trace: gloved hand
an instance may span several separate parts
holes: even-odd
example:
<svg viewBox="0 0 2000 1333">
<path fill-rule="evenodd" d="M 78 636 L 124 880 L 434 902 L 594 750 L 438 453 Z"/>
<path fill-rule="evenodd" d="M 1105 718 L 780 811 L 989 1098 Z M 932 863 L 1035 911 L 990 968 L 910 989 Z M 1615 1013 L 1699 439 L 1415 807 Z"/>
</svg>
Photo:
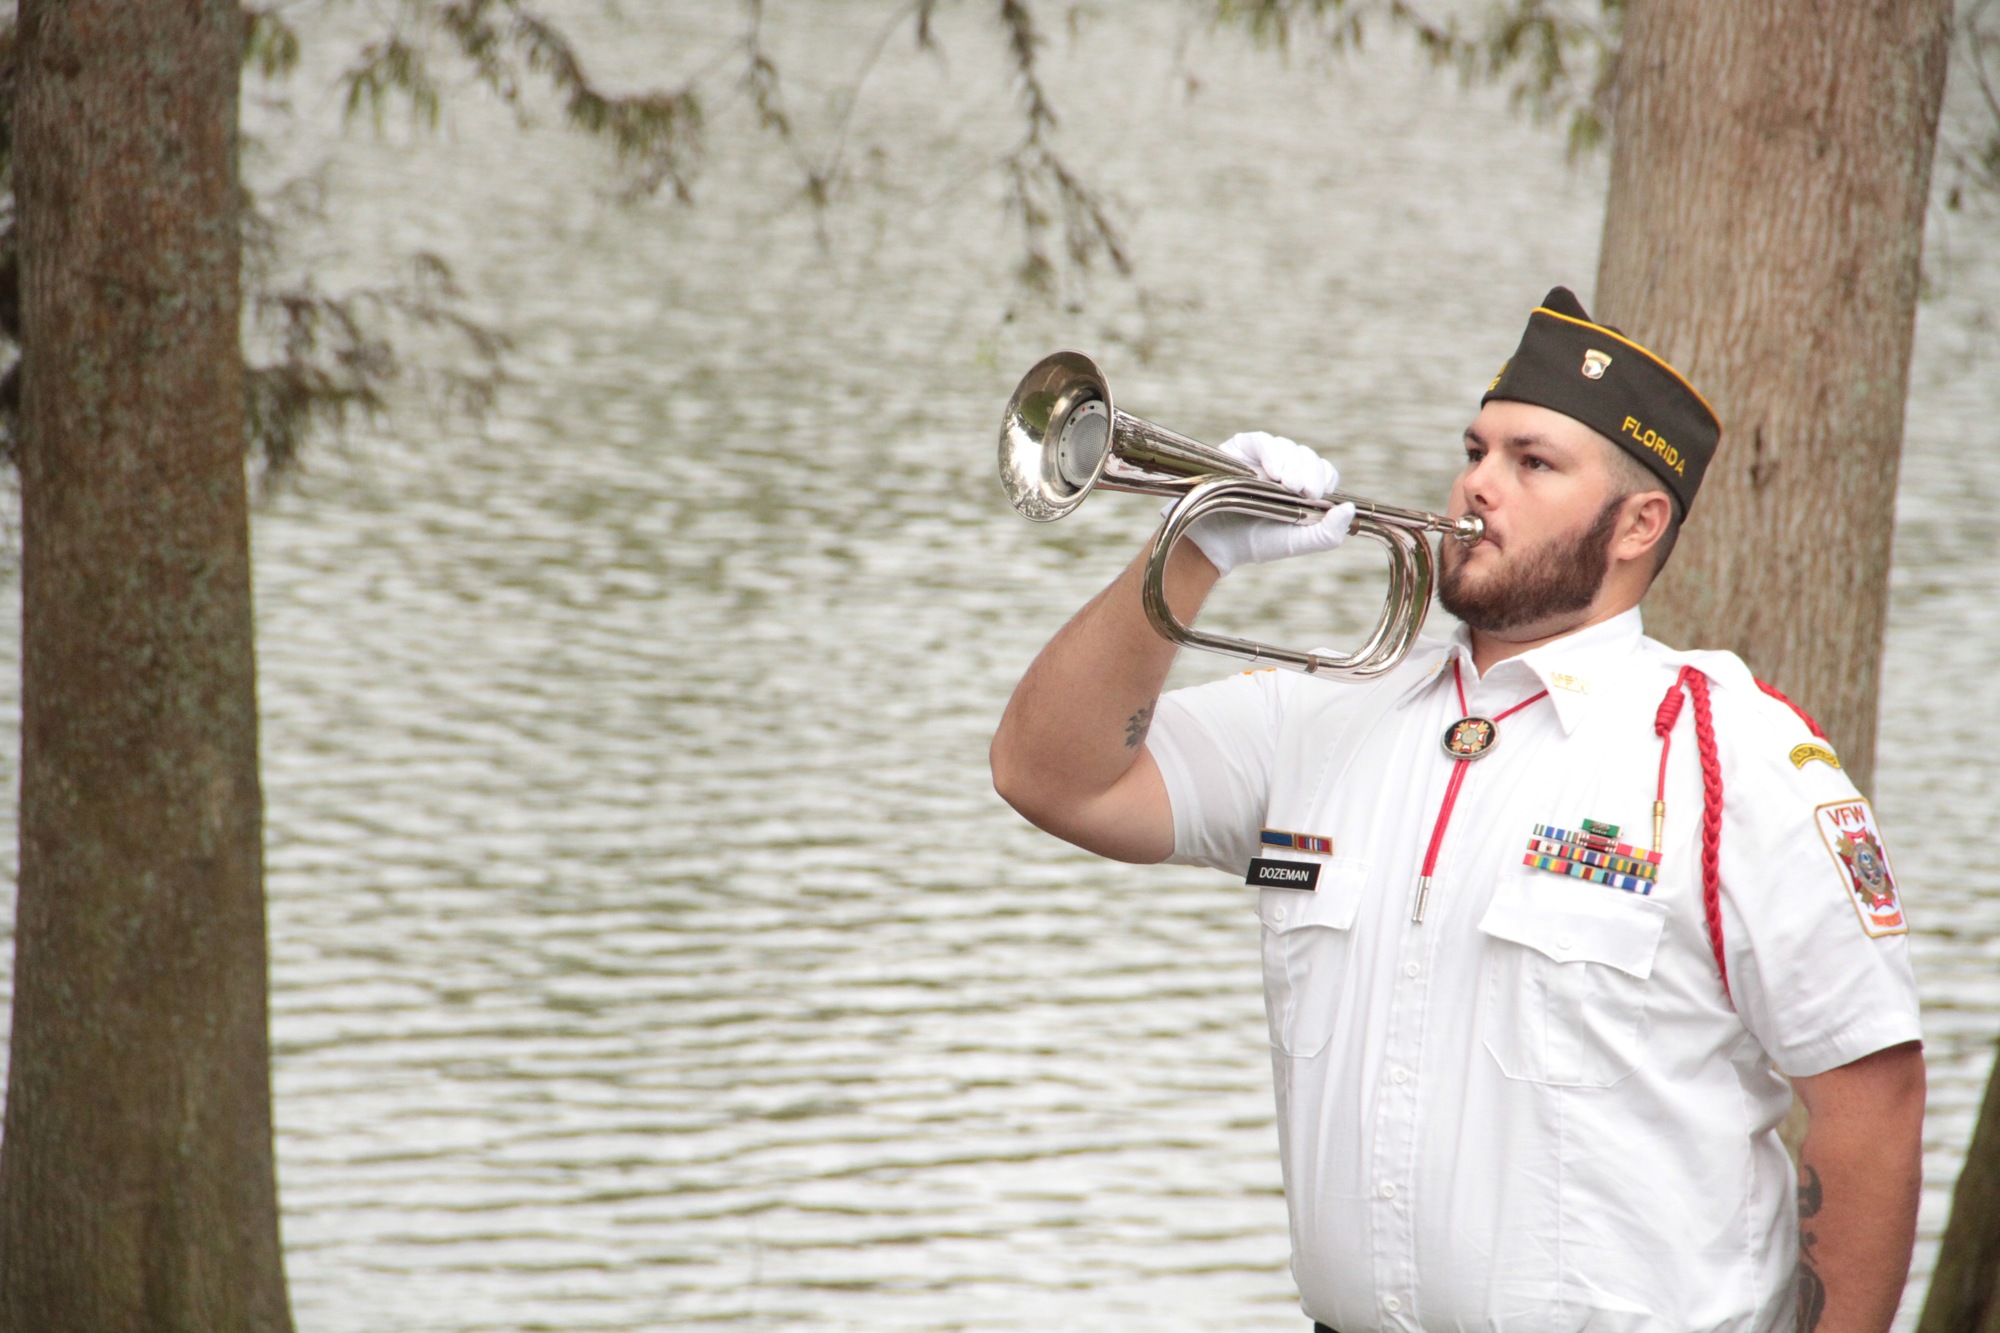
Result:
<svg viewBox="0 0 2000 1333">
<path fill-rule="evenodd" d="M 1194 523 L 1186 535 L 1223 576 L 1239 565 L 1264 562 L 1332 549 L 1342 543 L 1357 512 L 1351 502 L 1332 507 L 1318 524 L 1296 524 L 1244 514 L 1212 514 Z M 1262 477 L 1305 498 L 1318 498 L 1337 488 L 1338 471 L 1309 448 L 1288 439 L 1263 432 L 1245 432 L 1225 440 L 1218 448 L 1257 470 Z"/>
</svg>

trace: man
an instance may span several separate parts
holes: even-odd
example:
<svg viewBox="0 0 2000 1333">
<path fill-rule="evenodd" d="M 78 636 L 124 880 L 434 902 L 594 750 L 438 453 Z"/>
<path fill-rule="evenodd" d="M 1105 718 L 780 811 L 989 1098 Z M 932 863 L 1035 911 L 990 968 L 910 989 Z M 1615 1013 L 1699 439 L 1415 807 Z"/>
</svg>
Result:
<svg viewBox="0 0 2000 1333">
<path fill-rule="evenodd" d="M 1210 865 L 1255 884 L 1294 1272 L 1307 1316 L 1341 1330 L 1885 1330 L 1908 1272 L 1919 1184 L 1924 1075 L 1901 903 L 1873 816 L 1813 727 L 1729 654 L 1676 651 L 1643 637 L 1638 604 L 1672 545 L 1721 434 L 1715 414 L 1678 372 L 1555 289 L 1546 298 L 1468 429 L 1448 511 L 1484 520 L 1478 544 L 1440 543 L 1440 599 L 1464 624 L 1449 643 L 1426 639 L 1397 670 L 1364 685 L 1265 670 L 1160 697 L 1173 653 L 1143 617 L 1138 561 L 1056 635 L 1018 686 L 992 746 L 996 788 L 1036 825 L 1105 857 Z M 1167 568 L 1168 598 L 1186 620 L 1229 567 L 1337 545 L 1353 515 L 1345 505 L 1304 527 L 1232 515 L 1202 520 Z M 1297 494 L 1331 492 L 1334 469 L 1291 441 L 1252 434 L 1224 446 Z M 1776 1133 L 1796 1090 L 1811 1118 L 1796 1174 Z"/>
</svg>

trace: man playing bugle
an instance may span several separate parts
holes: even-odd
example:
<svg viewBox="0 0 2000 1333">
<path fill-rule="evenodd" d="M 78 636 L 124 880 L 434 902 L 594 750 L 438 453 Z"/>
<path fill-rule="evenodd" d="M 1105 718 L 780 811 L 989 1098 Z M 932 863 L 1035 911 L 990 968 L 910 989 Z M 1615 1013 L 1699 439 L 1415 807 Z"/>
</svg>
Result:
<svg viewBox="0 0 2000 1333">
<path fill-rule="evenodd" d="M 1440 542 L 1439 599 L 1463 624 L 1449 641 L 1423 639 L 1398 667 L 1364 684 L 1269 670 L 1161 695 L 1174 651 L 1147 623 L 1138 560 L 1055 635 L 1017 687 L 991 748 L 996 788 L 1038 827 L 1107 858 L 1204 865 L 1247 880 L 1258 916 L 1293 1266 L 1306 1315 L 1333 1330 L 1885 1330 L 1910 1264 L 1919 1184 L 1924 1075 L 1902 900 L 1874 815 L 1813 723 L 1728 653 L 1677 651 L 1643 636 L 1639 603 L 1671 549 L 1721 435 L 1716 413 L 1677 371 L 1555 289 L 1538 309 L 1468 429 L 1448 511 L 1484 521 L 1478 543 Z M 1355 512 L 1345 504 L 1303 526 L 1233 513 L 1203 517 L 1169 558 L 1166 597 L 1185 622 L 1230 568 L 1337 546 Z M 1293 442 L 1258 433 L 1222 446 L 1271 482 L 1315 500 L 1335 488 L 1334 467 Z M 1795 1089 L 1811 1118 L 1796 1170 L 1777 1135 Z"/>
</svg>

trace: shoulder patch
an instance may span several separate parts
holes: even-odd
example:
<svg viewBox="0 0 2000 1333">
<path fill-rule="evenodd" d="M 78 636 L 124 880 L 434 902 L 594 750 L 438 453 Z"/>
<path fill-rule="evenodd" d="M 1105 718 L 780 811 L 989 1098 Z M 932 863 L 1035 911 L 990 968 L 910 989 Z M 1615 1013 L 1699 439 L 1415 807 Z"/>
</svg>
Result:
<svg viewBox="0 0 2000 1333">
<path fill-rule="evenodd" d="M 1866 932 L 1871 938 L 1907 933 L 1907 926 L 1893 872 L 1868 803 L 1862 798 L 1819 805 L 1815 811 L 1816 822 Z"/>
<path fill-rule="evenodd" d="M 1802 769 L 1806 763 L 1816 760 L 1827 764 L 1836 769 L 1841 769 L 1841 762 L 1833 750 L 1825 745 L 1816 743 L 1804 743 L 1796 746 L 1789 752 L 1789 758 L 1794 767 Z"/>
</svg>

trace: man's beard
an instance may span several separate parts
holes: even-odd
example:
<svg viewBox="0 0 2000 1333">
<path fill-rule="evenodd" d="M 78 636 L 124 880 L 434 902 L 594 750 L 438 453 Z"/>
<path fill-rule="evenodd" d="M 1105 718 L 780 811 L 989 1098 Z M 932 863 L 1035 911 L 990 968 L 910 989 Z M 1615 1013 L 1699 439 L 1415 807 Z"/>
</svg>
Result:
<svg viewBox="0 0 2000 1333">
<path fill-rule="evenodd" d="M 1471 587 L 1464 576 L 1466 549 L 1450 550 L 1451 537 L 1440 537 L 1438 598 L 1441 605 L 1471 628 L 1484 633 L 1499 634 L 1582 612 L 1592 604 L 1609 572 L 1608 555 L 1624 497 L 1611 499 L 1588 528 L 1572 537 L 1553 540 L 1527 556 L 1512 570 L 1495 571 L 1484 583 Z"/>
</svg>

